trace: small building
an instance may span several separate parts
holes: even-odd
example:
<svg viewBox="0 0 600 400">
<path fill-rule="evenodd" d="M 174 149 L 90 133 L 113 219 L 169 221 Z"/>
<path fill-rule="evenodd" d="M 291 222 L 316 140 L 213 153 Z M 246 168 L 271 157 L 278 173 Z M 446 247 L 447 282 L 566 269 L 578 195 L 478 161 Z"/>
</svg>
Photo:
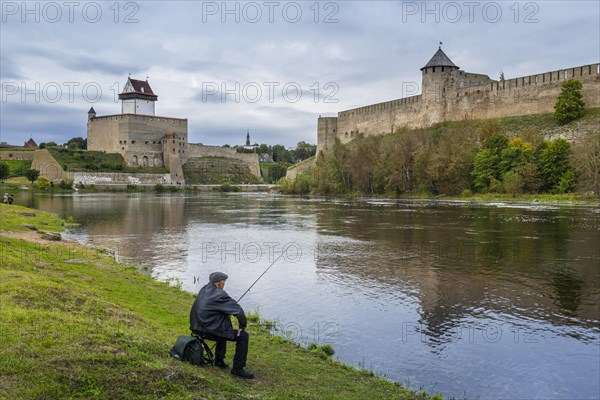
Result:
<svg viewBox="0 0 600 400">
<path fill-rule="evenodd" d="M 29 140 L 25 142 L 23 147 L 28 148 L 34 148 L 32 149 L 38 148 L 38 146 L 36 142 L 31 138 Z"/>
</svg>

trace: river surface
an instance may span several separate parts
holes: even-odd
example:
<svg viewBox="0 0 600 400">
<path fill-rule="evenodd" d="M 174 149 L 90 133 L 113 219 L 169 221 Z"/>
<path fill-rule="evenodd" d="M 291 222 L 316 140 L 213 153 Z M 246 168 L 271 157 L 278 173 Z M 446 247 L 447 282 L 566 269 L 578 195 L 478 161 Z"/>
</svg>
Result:
<svg viewBox="0 0 600 400">
<path fill-rule="evenodd" d="M 375 372 L 413 388 L 469 399 L 600 399 L 600 209 L 596 206 L 511 205 L 499 203 L 477 204 L 459 202 L 372 200 L 353 202 L 241 193 L 230 194 L 210 193 L 128 194 L 119 193 L 48 196 L 22 194 L 15 202 L 72 217 L 83 225 L 69 234 L 79 240 L 113 249 L 119 257 L 130 257 L 148 266 L 148 273 L 159 280 L 180 284 L 186 291 L 197 292 L 207 281 L 209 272 L 219 270 L 230 275 L 225 289 L 236 299 L 271 265 L 270 269 L 240 302 L 248 312 L 258 308 L 262 317 L 275 320 L 280 333 L 302 343 L 332 343 L 338 360 Z"/>
</svg>

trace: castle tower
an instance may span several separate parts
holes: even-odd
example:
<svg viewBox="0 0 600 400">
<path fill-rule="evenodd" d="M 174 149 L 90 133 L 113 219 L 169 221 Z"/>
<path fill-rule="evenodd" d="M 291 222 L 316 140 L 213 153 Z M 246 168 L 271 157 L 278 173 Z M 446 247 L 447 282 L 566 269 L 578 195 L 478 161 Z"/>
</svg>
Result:
<svg viewBox="0 0 600 400">
<path fill-rule="evenodd" d="M 132 114 L 155 115 L 155 103 L 157 100 L 158 96 L 154 94 L 147 80 L 146 81 L 136 80 L 129 77 L 122 93 L 119 94 L 119 98 L 122 102 L 122 114 Z"/>
<path fill-rule="evenodd" d="M 426 65 L 421 68 L 422 74 L 422 100 L 424 107 L 425 118 L 429 121 L 423 121 L 426 125 L 444 120 L 446 107 L 446 93 L 454 87 L 454 71 L 458 71 L 459 67 L 455 65 L 443 51 L 440 42 L 440 47 Z"/>
<path fill-rule="evenodd" d="M 88 112 L 88 120 L 89 120 L 96 117 L 96 113 L 93 107 L 92 106 Z"/>
</svg>

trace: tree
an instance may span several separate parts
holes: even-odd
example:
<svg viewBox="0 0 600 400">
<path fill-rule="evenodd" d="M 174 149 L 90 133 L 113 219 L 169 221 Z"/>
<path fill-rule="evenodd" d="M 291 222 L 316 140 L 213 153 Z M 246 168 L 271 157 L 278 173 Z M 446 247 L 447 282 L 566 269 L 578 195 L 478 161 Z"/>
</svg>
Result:
<svg viewBox="0 0 600 400">
<path fill-rule="evenodd" d="M 575 142 L 574 157 L 574 165 L 578 174 L 580 189 L 584 190 L 593 191 L 600 196 L 600 131 L 586 136 Z"/>
<path fill-rule="evenodd" d="M 9 177 L 10 171 L 9 173 L 9 168 L 8 164 L 4 162 L 0 162 L 0 181 L 4 181 L 5 179 Z"/>
<path fill-rule="evenodd" d="M 38 189 L 47 190 L 50 188 L 51 188 L 52 184 L 50 180 L 48 178 L 44 177 L 40 177 L 35 181 L 35 185 Z"/>
<path fill-rule="evenodd" d="M 500 169 L 503 174 L 529 162 L 533 156 L 533 147 L 531 143 L 524 141 L 521 137 L 516 137 L 509 141 L 508 146 L 502 150 L 501 154 Z"/>
<path fill-rule="evenodd" d="M 292 157 L 290 151 L 286 149 L 283 145 L 273 145 L 272 149 L 273 155 L 272 153 L 273 159 L 273 161 L 276 162 L 291 163 L 292 161 Z"/>
<path fill-rule="evenodd" d="M 547 143 L 540 152 L 537 162 L 538 169 L 543 179 L 545 189 L 555 192 L 559 191 L 572 190 L 575 181 L 573 172 L 570 164 L 571 150 L 570 143 L 564 139 L 560 138 Z"/>
<path fill-rule="evenodd" d="M 555 111 L 553 114 L 554 119 L 560 124 L 565 124 L 583 116 L 585 112 L 584 105 L 582 98 L 582 84 L 579 80 L 569 79 L 563 83 L 560 94 L 554 107 Z"/>
<path fill-rule="evenodd" d="M 292 151 L 293 155 L 294 162 L 299 162 L 309 158 L 315 155 L 317 146 L 302 141 L 297 144 L 296 148 Z"/>
<path fill-rule="evenodd" d="M 54 147 L 58 146 L 57 143 L 50 141 L 52 142 L 43 142 L 39 144 L 39 149 L 42 149 L 50 147 Z"/>
<path fill-rule="evenodd" d="M 86 150 L 87 148 L 87 139 L 85 139 L 81 137 L 76 137 L 69 140 L 69 141 L 65 143 L 65 146 L 70 149 L 76 150 L 77 149 Z"/>
<path fill-rule="evenodd" d="M 508 137 L 499 133 L 493 133 L 497 127 L 491 126 L 484 126 L 480 135 L 486 130 L 490 133 L 485 141 L 483 149 L 476 153 L 473 162 L 473 167 L 470 173 L 474 187 L 480 191 L 486 192 L 490 187 L 491 183 L 495 180 L 499 181 L 507 170 L 501 169 L 502 154 L 509 145 L 509 141 Z"/>
<path fill-rule="evenodd" d="M 35 169 L 30 169 L 25 172 L 25 177 L 32 183 L 37 180 L 41 172 Z"/>
<path fill-rule="evenodd" d="M 271 182 L 275 182 L 282 178 L 286 176 L 287 172 L 287 168 L 285 165 L 281 164 L 275 164 L 270 168 L 269 175 L 269 179 Z"/>
</svg>

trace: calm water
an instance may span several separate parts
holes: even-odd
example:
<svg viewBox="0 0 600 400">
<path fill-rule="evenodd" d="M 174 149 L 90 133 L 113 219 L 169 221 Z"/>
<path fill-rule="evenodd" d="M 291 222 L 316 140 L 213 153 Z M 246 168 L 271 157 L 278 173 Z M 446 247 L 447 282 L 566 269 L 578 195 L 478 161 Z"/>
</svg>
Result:
<svg viewBox="0 0 600 400">
<path fill-rule="evenodd" d="M 332 343 L 338 360 L 368 369 L 417 389 L 472 399 L 600 399 L 600 208 L 587 206 L 525 206 L 498 204 L 477 205 L 454 202 L 419 202 L 367 201 L 358 203 L 294 198 L 262 194 L 175 194 L 158 195 L 142 194 L 105 194 L 18 198 L 16 202 L 73 217 L 83 225 L 71 233 L 75 238 L 114 249 L 121 257 L 132 257 L 149 266 L 153 278 L 179 281 L 184 289 L 195 293 L 205 283 L 210 271 L 220 270 L 230 275 L 226 289 L 235 299 L 274 261 L 272 268 L 240 302 L 247 311 L 258 307 L 263 317 L 277 320 L 277 326 L 296 341 Z"/>
</svg>

